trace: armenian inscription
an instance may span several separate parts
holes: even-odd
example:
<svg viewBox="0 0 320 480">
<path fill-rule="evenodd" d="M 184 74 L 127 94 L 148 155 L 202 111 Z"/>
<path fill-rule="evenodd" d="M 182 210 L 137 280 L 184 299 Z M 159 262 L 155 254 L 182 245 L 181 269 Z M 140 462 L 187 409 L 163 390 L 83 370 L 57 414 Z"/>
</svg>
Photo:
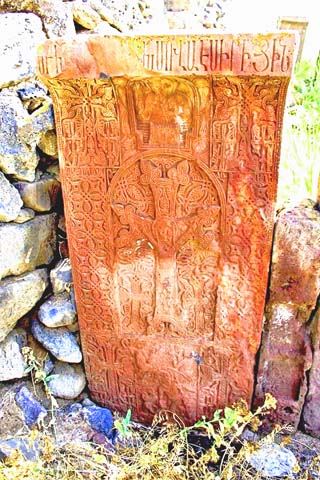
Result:
<svg viewBox="0 0 320 480">
<path fill-rule="evenodd" d="M 220 72 L 225 70 L 233 71 L 235 70 L 241 74 L 254 73 L 260 74 L 264 72 L 273 73 L 286 73 L 292 67 L 292 54 L 289 43 L 280 38 L 264 38 L 255 42 L 247 38 L 235 39 L 227 38 L 210 38 L 190 39 L 186 38 L 169 41 L 160 39 L 144 41 L 144 49 L 143 62 L 146 69 L 164 72 L 186 73 L 197 72 Z"/>
<path fill-rule="evenodd" d="M 85 365 L 92 397 L 101 403 L 124 412 L 131 407 L 136 419 L 149 422 L 161 408 L 175 412 L 189 423 L 241 398 L 250 401 L 253 389 L 255 356 L 259 345 L 270 255 L 282 119 L 287 87 L 292 68 L 295 35 L 285 32 L 272 35 L 238 35 L 143 37 L 107 37 L 85 36 L 69 43 L 48 41 L 40 51 L 38 68 L 53 97 L 57 126 L 66 218 Z"/>
</svg>

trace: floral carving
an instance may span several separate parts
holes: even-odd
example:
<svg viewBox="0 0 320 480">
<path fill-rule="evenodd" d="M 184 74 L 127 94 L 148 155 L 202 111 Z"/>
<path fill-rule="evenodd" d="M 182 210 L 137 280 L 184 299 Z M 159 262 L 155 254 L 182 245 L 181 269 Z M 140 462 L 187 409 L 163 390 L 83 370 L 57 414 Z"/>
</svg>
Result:
<svg viewBox="0 0 320 480">
<path fill-rule="evenodd" d="M 62 161 L 61 169 L 67 224 L 85 363 L 92 395 L 99 402 L 122 411 L 132 408 L 135 418 L 148 422 L 162 408 L 177 412 L 188 423 L 242 397 L 251 400 L 255 357 L 259 345 L 270 252 L 279 155 L 281 123 L 289 72 L 273 77 L 273 68 L 282 69 L 277 56 L 267 64 L 258 44 L 251 48 L 245 41 L 238 45 L 226 37 L 230 50 L 220 52 L 221 62 L 213 55 L 219 43 L 194 40 L 193 44 L 179 44 L 185 56 L 185 45 L 192 47 L 201 60 L 202 70 L 178 55 L 177 48 L 164 50 L 175 56 L 166 59 L 167 73 L 120 76 L 93 80 L 63 78 L 45 79 L 53 95 Z M 236 74 L 211 73 L 228 65 L 236 66 Z M 170 70 L 178 61 L 180 70 L 189 65 L 183 76 L 174 76 Z M 150 66 L 160 52 L 147 51 L 144 61 Z M 234 48 L 241 48 L 242 61 L 234 57 Z M 42 56 L 43 73 L 50 75 Z M 290 54 L 283 50 L 283 58 Z"/>
</svg>

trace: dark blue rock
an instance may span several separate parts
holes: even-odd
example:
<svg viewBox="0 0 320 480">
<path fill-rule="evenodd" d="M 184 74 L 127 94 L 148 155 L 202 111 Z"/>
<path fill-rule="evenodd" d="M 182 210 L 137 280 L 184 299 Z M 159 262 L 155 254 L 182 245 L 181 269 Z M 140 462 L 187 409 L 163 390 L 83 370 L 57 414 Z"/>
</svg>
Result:
<svg viewBox="0 0 320 480">
<path fill-rule="evenodd" d="M 259 445 L 259 448 L 246 459 L 257 471 L 261 473 L 263 477 L 284 477 L 291 476 L 294 472 L 295 468 L 297 465 L 297 460 L 293 453 L 290 450 L 275 443 L 270 444 L 265 444 Z"/>
<path fill-rule="evenodd" d="M 113 417 L 111 412 L 109 409 L 101 407 L 94 405 L 90 406 L 86 406 L 83 408 L 84 416 L 85 420 L 89 423 L 92 428 L 98 432 L 103 434 L 109 438 L 109 439 L 113 439 Z"/>
<path fill-rule="evenodd" d="M 83 406 L 80 404 L 82 403 L 74 403 L 70 405 L 65 406 L 64 413 L 71 417 L 77 416 L 82 412 Z"/>
<path fill-rule="evenodd" d="M 76 320 L 77 316 L 77 313 L 73 305 L 67 292 L 63 292 L 63 293 L 55 295 L 50 296 L 40 307 L 39 312 L 39 319 L 46 327 L 52 328 L 61 327 L 73 324 Z"/>
<path fill-rule="evenodd" d="M 42 368 L 46 375 L 49 375 L 52 371 L 55 365 L 54 361 L 51 359 L 49 355 L 48 354 L 44 361 Z"/>
<path fill-rule="evenodd" d="M 4 440 L 0 440 L 0 459 L 4 460 L 12 454 L 15 450 L 19 450 L 22 454 L 26 460 L 32 461 L 36 461 L 39 457 L 41 453 L 41 449 L 37 440 L 33 441 L 28 437 L 26 438 L 19 438 Z"/>
<path fill-rule="evenodd" d="M 44 102 L 47 97 L 47 94 L 45 89 L 41 86 L 30 82 L 30 83 L 25 82 L 25 83 L 19 85 L 24 85 L 21 87 L 17 86 L 17 93 L 22 102 L 26 102 L 35 101 L 40 104 Z"/>
<path fill-rule="evenodd" d="M 28 426 L 32 426 L 36 424 L 38 420 L 42 419 L 47 415 L 47 411 L 28 389 L 24 386 L 20 388 L 15 397 L 16 402 L 23 412 L 25 419 L 25 421 Z"/>
<path fill-rule="evenodd" d="M 32 322 L 31 330 L 34 337 L 55 357 L 62 362 L 73 363 L 80 363 L 82 359 L 82 354 L 78 343 L 75 336 L 64 327 L 56 328 L 48 328 L 41 324 L 38 320 L 34 319 Z"/>
</svg>

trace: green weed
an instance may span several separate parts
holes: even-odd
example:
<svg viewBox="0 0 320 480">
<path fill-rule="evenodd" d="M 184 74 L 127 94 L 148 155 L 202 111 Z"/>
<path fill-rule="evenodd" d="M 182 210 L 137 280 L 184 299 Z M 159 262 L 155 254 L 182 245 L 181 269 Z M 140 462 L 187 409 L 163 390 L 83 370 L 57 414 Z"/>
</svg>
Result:
<svg viewBox="0 0 320 480">
<path fill-rule="evenodd" d="M 267 394 L 265 404 L 252 413 L 248 408 L 245 402 L 241 401 L 231 407 L 226 407 L 222 410 L 217 410 L 210 419 L 204 417 L 191 426 L 185 426 L 179 418 L 169 412 L 163 412 L 156 417 L 152 425 L 148 427 L 136 423 L 131 420 L 131 410 L 124 419 L 119 418 L 116 425 L 123 437 L 113 448 L 107 448 L 87 442 L 79 443 L 70 443 L 60 446 L 55 443 L 53 435 L 49 436 L 47 431 L 33 432 L 34 437 L 41 440 L 43 447 L 42 454 L 36 462 L 25 461 L 20 452 L 16 452 L 5 462 L 0 463 L 0 480 L 19 480 L 23 479 L 42 480 L 52 479 L 61 480 L 240 480 L 257 480 L 262 478 L 260 474 L 254 471 L 247 461 L 250 454 L 263 442 L 273 442 L 281 429 L 277 425 L 271 433 L 256 443 L 251 443 L 245 439 L 245 432 L 259 430 L 263 416 L 276 407 L 275 399 Z M 308 472 L 300 472 L 296 467 L 297 479 L 304 480 L 318 477 L 310 477 Z M 320 473 L 319 458 L 315 457 L 312 468 L 315 473 Z M 289 440 L 285 439 L 283 443 L 287 444 Z"/>
</svg>

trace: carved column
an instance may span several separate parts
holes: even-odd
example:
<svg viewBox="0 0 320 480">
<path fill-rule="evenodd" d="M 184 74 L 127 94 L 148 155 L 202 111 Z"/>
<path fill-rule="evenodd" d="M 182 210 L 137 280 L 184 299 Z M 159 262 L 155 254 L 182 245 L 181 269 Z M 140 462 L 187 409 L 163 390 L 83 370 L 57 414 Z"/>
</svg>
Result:
<svg viewBox="0 0 320 480">
<path fill-rule="evenodd" d="M 198 36 L 114 37 L 82 36 L 70 41 L 47 41 L 39 55 L 38 68 L 53 97 L 57 125 L 66 218 L 83 350 L 90 389 L 95 400 L 123 412 L 132 407 L 135 418 L 148 422 L 161 408 L 175 411 L 189 423 L 241 398 L 251 399 L 254 380 L 254 365 L 260 339 L 269 264 L 276 193 L 281 129 L 286 92 L 292 68 L 294 34 L 284 32 L 270 35 L 212 35 Z"/>
</svg>

